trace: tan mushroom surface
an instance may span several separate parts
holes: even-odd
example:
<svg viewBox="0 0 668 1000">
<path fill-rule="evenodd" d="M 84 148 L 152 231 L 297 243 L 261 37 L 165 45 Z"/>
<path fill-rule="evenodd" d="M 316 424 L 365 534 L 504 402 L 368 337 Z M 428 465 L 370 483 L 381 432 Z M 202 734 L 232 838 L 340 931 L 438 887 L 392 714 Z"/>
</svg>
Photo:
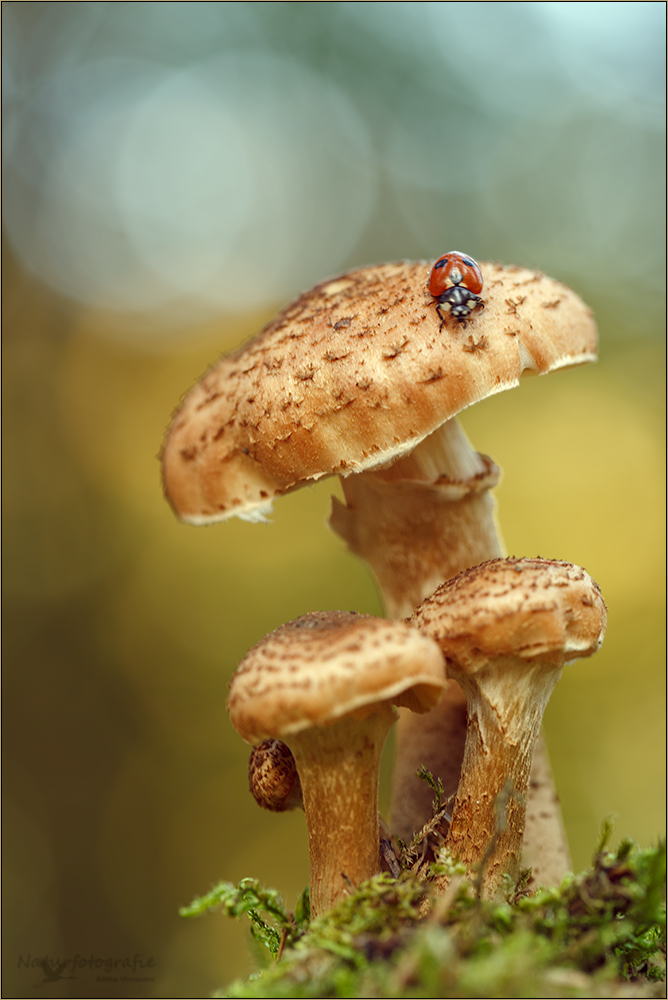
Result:
<svg viewBox="0 0 668 1000">
<path fill-rule="evenodd" d="M 243 738 L 254 744 L 269 739 L 282 739 L 292 752 L 301 784 L 309 839 L 311 902 L 314 915 L 331 907 L 348 889 L 380 871 L 378 804 L 378 769 L 382 748 L 397 715 L 394 705 L 405 705 L 418 712 L 426 712 L 438 701 L 445 683 L 443 658 L 436 643 L 405 624 L 347 612 L 322 612 L 306 614 L 269 634 L 247 654 L 230 683 L 228 707 L 232 723 Z"/>
<path fill-rule="evenodd" d="M 444 422 L 483 397 L 518 385 L 522 372 L 543 373 L 596 360 L 597 336 L 592 314 L 572 290 L 534 270 L 482 263 L 484 308 L 462 324 L 452 319 L 441 331 L 434 300 L 425 287 L 430 265 L 424 262 L 400 262 L 363 268 L 316 286 L 283 311 L 254 339 L 216 364 L 188 394 L 174 416 L 162 453 L 166 495 L 179 517 L 194 524 L 267 513 L 274 498 L 305 483 L 331 474 L 347 474 L 385 466 L 413 449 Z"/>
<path fill-rule="evenodd" d="M 462 772 L 446 844 L 473 870 L 484 863 L 483 886 L 487 896 L 494 893 L 505 873 L 516 879 L 519 873 L 532 757 L 544 710 L 566 662 L 593 655 L 603 642 L 606 625 L 606 607 L 598 587 L 584 569 L 566 562 L 546 559 L 496 559 L 465 571 L 439 587 L 414 613 L 410 622 L 437 642 L 445 655 L 447 675 L 457 680 L 466 694 L 468 706 L 467 735 Z"/>
</svg>

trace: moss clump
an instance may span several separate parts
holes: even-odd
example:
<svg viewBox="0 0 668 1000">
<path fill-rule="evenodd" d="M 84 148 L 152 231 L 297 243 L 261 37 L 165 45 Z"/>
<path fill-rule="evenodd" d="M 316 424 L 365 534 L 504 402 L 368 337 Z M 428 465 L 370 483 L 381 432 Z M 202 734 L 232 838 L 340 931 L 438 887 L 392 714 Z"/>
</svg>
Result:
<svg viewBox="0 0 668 1000">
<path fill-rule="evenodd" d="M 577 876 L 568 876 L 559 888 L 526 892 L 526 878 L 507 888 L 507 898 L 501 902 L 482 901 L 460 867 L 444 852 L 421 876 L 405 870 L 396 878 L 383 873 L 361 886 L 331 911 L 310 922 L 304 897 L 294 915 L 287 912 L 276 893 L 247 878 L 237 887 L 224 883 L 181 913 L 190 916 L 221 905 L 232 915 L 249 914 L 254 935 L 277 958 L 245 982 L 237 981 L 217 997 L 563 997 L 666 996 L 661 982 L 665 974 L 665 846 L 643 851 L 626 841 L 613 853 L 601 842 L 589 870 Z M 435 878 L 446 874 L 450 881 L 444 893 L 436 894 Z"/>
</svg>

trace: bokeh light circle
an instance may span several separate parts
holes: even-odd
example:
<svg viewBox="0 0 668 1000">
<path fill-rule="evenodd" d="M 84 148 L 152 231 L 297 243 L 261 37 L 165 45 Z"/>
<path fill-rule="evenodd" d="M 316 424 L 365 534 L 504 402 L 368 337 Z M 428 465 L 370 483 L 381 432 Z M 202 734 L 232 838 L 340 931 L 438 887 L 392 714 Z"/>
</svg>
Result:
<svg viewBox="0 0 668 1000">
<path fill-rule="evenodd" d="M 10 205 L 4 221 L 11 243 L 29 268 L 58 290 L 87 304 L 128 312 L 174 307 L 174 321 L 202 319 L 213 313 L 267 307 L 341 267 L 363 231 L 376 199 L 376 167 L 366 124 L 339 87 L 302 64 L 261 50 L 251 50 L 176 68 L 130 59 L 101 59 L 59 76 L 10 116 L 11 143 L 5 176 Z"/>
</svg>

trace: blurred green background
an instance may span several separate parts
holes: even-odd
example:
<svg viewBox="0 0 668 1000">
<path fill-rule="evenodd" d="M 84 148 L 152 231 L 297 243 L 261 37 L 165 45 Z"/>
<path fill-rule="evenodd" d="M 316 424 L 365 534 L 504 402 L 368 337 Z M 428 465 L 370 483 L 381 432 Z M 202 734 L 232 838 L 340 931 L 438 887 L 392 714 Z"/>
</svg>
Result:
<svg viewBox="0 0 668 1000">
<path fill-rule="evenodd" d="M 220 879 L 257 876 L 295 901 L 309 877 L 303 816 L 262 814 L 246 793 L 246 749 L 225 716 L 226 685 L 239 659 L 265 632 L 306 611 L 333 608 L 382 611 L 369 573 L 326 527 L 333 480 L 281 499 L 269 526 L 236 521 L 201 529 L 178 524 L 161 495 L 158 454 L 170 412 L 217 354 L 243 341 L 300 291 L 336 272 L 374 261 L 437 256 L 454 247 L 477 257 L 537 267 L 573 286 L 595 310 L 602 335 L 599 365 L 537 378 L 462 415 L 472 442 L 505 470 L 496 498 L 508 553 L 562 558 L 584 565 L 599 583 L 609 606 L 608 638 L 597 657 L 567 668 L 547 711 L 546 729 L 577 869 L 587 864 L 602 818 L 614 813 L 617 834 L 653 844 L 664 826 L 663 97 L 664 3 L 3 3 L 4 137 L 4 996 L 201 996 L 252 968 L 246 929 L 217 915 L 185 924 L 176 909 Z M 44 986 L 37 960 L 78 957 L 76 978 Z M 138 956 L 124 983 L 105 981 L 102 960 Z"/>
</svg>

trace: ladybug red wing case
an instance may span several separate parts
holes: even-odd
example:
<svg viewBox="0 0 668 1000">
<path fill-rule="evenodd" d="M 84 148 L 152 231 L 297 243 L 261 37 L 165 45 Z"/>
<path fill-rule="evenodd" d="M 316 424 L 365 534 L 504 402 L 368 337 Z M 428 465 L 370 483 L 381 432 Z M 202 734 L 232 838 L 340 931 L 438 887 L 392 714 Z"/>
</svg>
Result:
<svg viewBox="0 0 668 1000">
<path fill-rule="evenodd" d="M 473 309 L 484 306 L 479 294 L 482 290 L 483 282 L 480 267 L 474 259 L 457 251 L 450 251 L 438 259 L 434 264 L 429 275 L 428 290 L 437 301 L 436 309 L 441 320 L 441 329 L 444 324 L 448 314 L 460 322 L 467 319 Z"/>
</svg>

